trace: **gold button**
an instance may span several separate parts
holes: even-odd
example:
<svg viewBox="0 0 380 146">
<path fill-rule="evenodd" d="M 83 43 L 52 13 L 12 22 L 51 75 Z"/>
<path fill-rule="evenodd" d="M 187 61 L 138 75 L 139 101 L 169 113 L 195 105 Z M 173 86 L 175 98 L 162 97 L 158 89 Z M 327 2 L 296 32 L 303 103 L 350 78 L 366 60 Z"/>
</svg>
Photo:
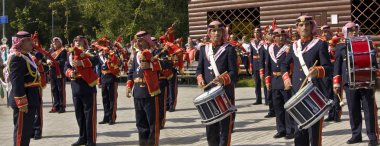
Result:
<svg viewBox="0 0 380 146">
<path fill-rule="evenodd" d="M 302 78 L 300 78 L 300 81 L 302 81 Z"/>
<path fill-rule="evenodd" d="M 299 70 L 302 71 L 302 69 Z"/>
</svg>

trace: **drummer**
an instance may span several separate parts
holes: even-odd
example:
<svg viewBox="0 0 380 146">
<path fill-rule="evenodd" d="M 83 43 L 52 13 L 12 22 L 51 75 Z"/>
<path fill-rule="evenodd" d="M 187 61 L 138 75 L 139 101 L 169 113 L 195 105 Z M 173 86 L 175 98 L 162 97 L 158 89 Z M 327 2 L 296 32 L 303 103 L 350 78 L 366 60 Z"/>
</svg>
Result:
<svg viewBox="0 0 380 146">
<path fill-rule="evenodd" d="M 349 89 L 348 84 L 348 77 L 346 61 L 346 47 L 345 43 L 341 43 L 336 46 L 335 62 L 334 67 L 334 77 L 333 82 L 334 92 L 339 93 L 342 88 L 345 90 L 347 100 L 350 123 L 352 133 L 352 137 L 347 142 L 347 144 L 352 144 L 362 142 L 362 137 L 361 133 L 362 129 L 362 120 L 361 109 L 363 109 L 364 113 L 367 135 L 369 138 L 369 146 L 374 146 L 378 144 L 378 128 L 377 109 L 376 100 L 374 97 L 374 89 Z M 358 25 L 352 22 L 348 22 L 343 28 L 342 31 L 346 39 L 358 35 Z M 376 66 L 378 69 L 376 61 L 372 60 L 373 66 Z M 340 86 L 342 80 L 343 87 Z"/>
<path fill-rule="evenodd" d="M 204 90 L 206 91 L 217 85 L 222 85 L 228 97 L 233 105 L 234 101 L 234 85 L 237 80 L 238 75 L 237 72 L 236 58 L 237 58 L 236 52 L 234 48 L 226 42 L 227 37 L 227 33 L 224 25 L 218 21 L 213 21 L 208 25 L 208 29 L 207 33 L 210 38 L 210 42 L 200 48 L 199 59 L 197 70 L 197 82 L 199 87 L 203 87 L 207 84 L 211 83 L 215 83 Z M 232 122 L 232 113 L 230 116 L 216 123 L 206 126 L 206 131 L 207 139 L 209 146 L 229 146 L 231 142 Z"/>
<path fill-rule="evenodd" d="M 285 90 L 290 90 L 294 93 L 298 92 L 304 80 L 311 80 L 314 85 L 321 90 L 325 88 L 322 79 L 323 78 L 330 75 L 332 71 L 330 59 L 328 52 L 328 44 L 320 39 L 315 37 L 317 31 L 317 25 L 312 16 L 307 16 L 303 15 L 296 19 L 296 28 L 301 38 L 294 42 L 290 47 L 290 51 L 281 65 L 282 78 L 284 82 Z M 321 133 L 322 129 L 323 119 L 321 119 L 313 125 L 308 129 L 296 129 L 294 142 L 296 146 L 305 146 L 309 145 L 316 146 L 320 146 L 322 141 L 322 137 Z M 294 62 L 293 74 L 291 79 L 289 75 L 288 70 L 292 61 Z M 306 78 L 308 75 L 310 78 Z"/>
<path fill-rule="evenodd" d="M 281 76 L 280 66 L 282 61 L 286 58 L 286 51 L 289 46 L 286 42 L 286 35 L 284 30 L 280 28 L 276 28 L 273 33 L 274 41 L 275 42 L 270 45 L 268 49 L 268 53 L 266 53 L 265 62 L 266 62 L 265 67 L 265 84 L 268 90 L 272 91 L 268 93 L 272 95 L 273 99 L 273 106 L 276 114 L 276 120 L 277 134 L 274 135 L 274 138 L 278 138 L 285 137 L 286 139 L 290 139 L 294 138 L 294 127 L 292 119 L 289 114 L 286 113 L 284 107 L 285 102 L 288 101 L 291 96 L 290 90 L 284 90 L 284 85 Z"/>
<path fill-rule="evenodd" d="M 341 109 L 340 100 L 338 95 L 334 94 L 332 84 L 332 77 L 333 79 L 332 73 L 330 76 L 323 79 L 325 81 L 327 92 L 326 94 L 328 95 L 327 97 L 334 101 L 334 105 L 333 106 L 330 110 L 327 117 L 324 121 L 327 122 L 333 121 L 338 122 L 342 121 L 341 120 L 341 113 L 342 115 Z M 325 25 L 321 27 L 321 39 L 322 39 L 329 43 L 329 47 L 328 49 L 332 65 L 334 64 L 335 50 L 334 45 L 335 47 L 335 43 L 332 39 L 332 32 L 329 25 Z"/>
</svg>

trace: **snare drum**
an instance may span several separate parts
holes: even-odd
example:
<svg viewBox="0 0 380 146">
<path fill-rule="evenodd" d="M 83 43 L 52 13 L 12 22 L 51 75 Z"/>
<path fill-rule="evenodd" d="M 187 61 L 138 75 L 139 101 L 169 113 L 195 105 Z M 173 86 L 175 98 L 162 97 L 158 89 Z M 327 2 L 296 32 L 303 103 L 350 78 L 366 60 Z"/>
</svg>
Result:
<svg viewBox="0 0 380 146">
<path fill-rule="evenodd" d="M 205 92 L 199 96 L 194 99 L 194 104 L 198 111 L 200 115 L 202 120 L 200 121 L 204 124 L 209 125 L 220 121 L 229 116 L 232 112 L 236 111 L 236 109 L 231 103 L 224 90 L 222 86 L 216 86 Z"/>
<path fill-rule="evenodd" d="M 370 89 L 374 87 L 375 83 L 375 73 L 376 75 L 375 68 L 372 62 L 375 57 L 375 52 L 372 44 L 372 40 L 367 36 L 361 36 L 359 37 L 353 37 L 346 39 L 347 53 L 347 59 L 348 75 L 349 77 L 348 82 L 349 88 L 353 89 L 364 88 Z"/>
<path fill-rule="evenodd" d="M 333 101 L 332 100 L 328 100 L 316 86 L 311 82 L 301 89 L 294 95 L 285 103 L 284 107 L 286 110 L 294 119 L 297 122 L 299 129 L 307 129 L 318 121 L 330 110 L 333 103 Z"/>
</svg>

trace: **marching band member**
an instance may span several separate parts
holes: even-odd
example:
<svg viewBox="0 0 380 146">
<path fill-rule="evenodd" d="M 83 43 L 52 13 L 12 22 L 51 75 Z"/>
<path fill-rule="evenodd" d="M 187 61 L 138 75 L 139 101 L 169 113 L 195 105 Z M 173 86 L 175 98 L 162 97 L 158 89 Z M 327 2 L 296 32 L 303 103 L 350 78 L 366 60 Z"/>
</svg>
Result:
<svg viewBox="0 0 380 146">
<path fill-rule="evenodd" d="M 326 42 L 314 37 L 316 33 L 317 27 L 316 23 L 311 16 L 306 16 L 302 15 L 296 19 L 296 24 L 297 30 L 301 38 L 297 41 L 291 45 L 290 51 L 281 65 L 282 78 L 284 82 L 284 90 L 292 90 L 293 93 L 296 93 L 301 87 L 302 83 L 308 75 L 309 81 L 311 80 L 313 84 L 323 92 L 325 87 L 321 78 L 328 77 L 332 72 L 330 58 L 328 52 L 328 45 Z M 323 119 L 317 122 L 308 129 L 301 130 L 297 128 L 294 142 L 296 146 L 304 146 L 309 145 L 316 146 L 320 146 L 322 141 L 322 137 L 321 133 L 322 129 Z M 291 61 L 295 62 L 294 63 L 293 74 L 290 79 L 290 76 L 288 70 L 290 66 Z M 312 66 L 318 61 L 315 67 Z"/>
<path fill-rule="evenodd" d="M 265 82 L 267 89 L 271 91 L 271 92 L 267 94 L 272 94 L 273 99 L 272 99 L 276 117 L 277 133 L 274 138 L 286 137 L 286 139 L 290 139 L 294 138 L 294 128 L 293 121 L 289 114 L 285 112 L 284 105 L 290 98 L 291 94 L 289 90 L 284 90 L 284 85 L 281 76 L 281 62 L 285 59 L 286 55 L 286 49 L 290 46 L 286 42 L 286 36 L 285 31 L 280 28 L 274 29 L 273 35 L 274 39 L 274 43 L 269 46 L 268 51 L 266 55 L 265 66 Z"/>
<path fill-rule="evenodd" d="M 255 86 L 256 100 L 257 101 L 253 104 L 256 105 L 262 104 L 261 84 L 260 73 L 260 69 L 262 69 L 260 65 L 260 50 L 261 52 L 263 48 L 263 44 L 260 43 L 261 39 L 261 33 L 259 28 L 256 28 L 254 31 L 254 37 L 251 41 L 251 47 L 250 54 L 251 58 L 250 59 L 252 67 L 252 74 L 255 81 Z M 263 69 L 262 72 L 264 71 Z"/>
<path fill-rule="evenodd" d="M 266 57 L 267 57 L 269 52 L 268 51 L 269 46 L 271 45 L 273 40 L 272 35 L 272 31 L 269 31 L 265 32 L 265 38 L 264 40 L 260 41 L 261 46 L 262 46 L 259 53 L 260 53 L 260 80 L 264 80 L 265 67 L 266 61 Z M 275 117 L 275 111 L 273 105 L 273 101 L 271 91 L 272 90 L 268 89 L 264 84 L 264 92 L 265 100 L 265 104 L 269 106 L 268 114 L 265 116 L 264 117 L 266 118 Z M 261 32 L 262 32 L 260 28 L 256 28 L 255 33 L 258 37 L 261 40 L 262 38 L 263 37 Z"/>
<path fill-rule="evenodd" d="M 42 138 L 43 120 L 43 88 L 47 87 L 46 86 L 46 76 L 43 65 L 46 62 L 43 62 L 43 54 L 34 50 L 32 52 L 32 59 L 35 63 L 37 65 L 37 69 L 39 73 L 41 78 L 39 91 L 40 95 L 40 105 L 36 111 L 36 113 L 34 123 L 34 129 L 33 127 L 34 133 L 33 131 L 32 138 L 33 136 L 35 140 L 41 139 Z"/>
<path fill-rule="evenodd" d="M 139 31 L 135 36 L 135 41 L 136 45 L 139 50 L 135 55 L 131 66 L 129 70 L 127 85 L 127 98 L 131 92 L 134 99 L 135 112 L 136 120 L 136 124 L 139 134 L 139 146 L 157 146 L 159 143 L 160 126 L 159 123 L 159 94 L 161 93 L 158 80 L 158 72 L 161 68 L 159 61 L 152 55 L 154 44 L 152 41 L 150 34 L 144 31 Z"/>
<path fill-rule="evenodd" d="M 50 73 L 49 71 L 50 76 L 51 90 L 52 95 L 54 98 L 54 106 L 49 113 L 54 113 L 56 112 L 61 113 L 65 112 L 66 104 L 66 89 L 65 91 L 66 83 L 65 79 L 62 75 L 58 75 L 57 76 L 55 67 L 50 59 L 49 60 L 48 58 L 47 63 L 50 67 Z M 67 50 L 63 47 L 62 40 L 58 37 L 54 37 L 52 40 L 53 48 L 54 52 L 51 53 L 51 55 L 59 64 L 61 73 L 64 69 L 65 64 L 67 60 Z"/>
<path fill-rule="evenodd" d="M 96 138 L 97 134 L 96 126 L 97 122 L 96 121 L 97 117 L 96 115 L 97 111 L 96 94 L 96 90 L 95 86 L 98 81 L 98 77 L 94 71 L 94 67 L 99 63 L 99 60 L 91 55 L 85 52 L 88 48 L 89 45 L 87 39 L 83 36 L 77 36 L 74 40 L 74 47 L 69 49 L 70 54 L 68 63 L 66 61 L 65 73 L 66 77 L 71 78 L 71 84 L 73 100 L 76 118 L 79 128 L 79 139 L 71 146 L 88 145 L 96 145 Z"/>
<path fill-rule="evenodd" d="M 167 46 L 165 48 L 165 44 L 164 43 L 163 45 L 161 41 L 161 46 L 159 46 L 156 38 L 152 37 L 152 41 L 154 42 L 156 47 L 155 48 L 154 53 L 155 57 L 159 59 L 161 67 L 161 69 L 159 75 L 159 82 L 161 93 L 159 96 L 159 117 L 160 129 L 163 129 L 165 125 L 166 119 L 166 109 L 168 94 L 168 82 L 173 76 L 172 63 L 169 59 L 169 52 Z"/>
<path fill-rule="evenodd" d="M 338 94 L 340 90 L 344 89 L 346 96 L 352 134 L 352 136 L 347 142 L 347 144 L 352 144 L 362 142 L 362 120 L 361 109 L 363 109 L 367 135 L 369 138 L 368 146 L 376 146 L 378 143 L 378 122 L 377 110 L 376 99 L 374 95 L 374 89 L 366 89 L 362 88 L 358 89 L 349 89 L 348 84 L 347 60 L 347 47 L 345 43 L 341 43 L 336 46 L 336 50 L 334 68 L 334 83 L 333 85 L 335 94 Z M 359 31 L 358 25 L 352 22 L 348 22 L 343 28 L 342 31 L 346 39 L 347 38 L 357 36 Z M 378 68 L 377 64 L 375 60 L 371 63 L 377 68 Z M 340 86 L 342 82 L 343 86 Z"/>
<path fill-rule="evenodd" d="M 227 37 L 227 33 L 223 24 L 218 21 L 213 21 L 208 25 L 208 29 L 207 33 L 210 38 L 210 43 L 208 43 L 200 49 L 199 60 L 199 64 L 197 68 L 197 82 L 199 87 L 203 87 L 207 84 L 212 82 L 219 85 L 223 85 L 226 93 L 232 104 L 234 101 L 235 96 L 234 93 L 234 84 L 236 83 L 238 75 L 237 71 L 236 60 L 236 50 L 230 45 L 226 42 Z M 232 122 L 232 113 L 230 116 L 216 123 L 206 126 L 206 132 L 208 144 L 211 146 L 229 146 L 231 142 Z M 206 88 L 206 91 L 211 89 L 214 85 Z M 228 72 L 222 75 L 218 74 L 224 72 Z"/>
<path fill-rule="evenodd" d="M 111 125 L 115 124 L 116 118 L 117 104 L 117 100 L 118 92 L 117 94 L 118 82 L 118 78 L 120 75 L 119 65 L 120 61 L 115 52 L 115 51 L 110 48 L 110 43 L 107 37 L 102 37 L 104 38 L 99 39 L 97 45 L 94 45 L 99 49 L 101 49 L 103 53 L 99 56 L 100 60 L 101 68 L 101 76 L 99 81 L 101 85 L 103 106 L 104 108 L 104 115 L 103 120 L 98 123 L 100 124 L 107 124 Z"/>
<path fill-rule="evenodd" d="M 172 71 L 173 69 L 173 77 L 169 80 L 168 89 L 167 110 L 169 110 L 169 112 L 174 112 L 176 107 L 178 91 L 178 71 L 180 74 L 184 74 L 184 67 L 183 50 L 181 45 L 182 41 L 182 39 L 177 39 L 174 43 L 174 28 L 176 24 L 177 23 L 173 23 L 171 27 L 169 27 L 167 31 L 164 35 L 160 37 L 161 42 L 162 42 L 170 48 L 168 48 L 170 56 L 169 54 L 169 60 L 171 60 L 173 64 Z"/>
<path fill-rule="evenodd" d="M 19 31 L 12 39 L 12 46 L 10 50 L 10 55 L 7 61 L 7 65 L 9 73 L 9 79 L 12 86 L 9 96 L 8 101 L 13 110 L 14 132 L 13 138 L 15 146 L 21 146 L 29 145 L 31 136 L 34 134 L 33 125 L 37 109 L 40 107 L 40 77 L 37 66 L 31 57 L 31 53 L 33 49 L 33 44 L 31 40 L 31 34 L 24 31 Z"/>
<path fill-rule="evenodd" d="M 326 93 L 327 97 L 334 101 L 334 105 L 333 106 L 329 112 L 328 117 L 324 120 L 327 122 L 331 121 L 340 122 L 341 112 L 341 107 L 339 97 L 335 94 L 334 94 L 332 85 L 333 79 L 333 75 L 330 76 L 323 79 L 326 85 L 327 92 Z M 333 68 L 334 63 L 335 51 L 334 46 L 336 45 L 337 41 L 332 41 L 333 35 L 330 29 L 330 26 L 326 25 L 325 25 L 321 27 L 321 39 L 327 42 L 328 42 L 329 45 L 328 50 L 331 62 Z"/>
</svg>

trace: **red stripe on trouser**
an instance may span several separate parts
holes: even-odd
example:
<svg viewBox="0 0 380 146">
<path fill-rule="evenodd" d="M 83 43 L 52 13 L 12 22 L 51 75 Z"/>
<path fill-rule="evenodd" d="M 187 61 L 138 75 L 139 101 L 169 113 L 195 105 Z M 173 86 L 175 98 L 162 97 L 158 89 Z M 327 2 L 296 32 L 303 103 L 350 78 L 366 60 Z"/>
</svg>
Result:
<svg viewBox="0 0 380 146">
<path fill-rule="evenodd" d="M 159 100 L 157 96 L 155 96 L 155 144 L 153 145 L 158 146 L 159 144 L 159 131 L 160 133 L 159 128 Z"/>
<path fill-rule="evenodd" d="M 377 108 L 375 95 L 373 95 L 373 98 L 374 102 L 373 100 L 374 104 L 374 111 L 375 125 L 374 124 L 375 132 L 376 140 L 378 143 L 378 135 L 379 137 L 378 132 L 378 121 Z"/>
<path fill-rule="evenodd" d="M 318 140 L 318 146 L 322 146 L 322 131 L 324 119 L 322 119 L 324 118 L 320 119 L 319 131 Z"/>
<path fill-rule="evenodd" d="M 230 146 L 231 144 L 231 140 L 232 128 L 233 124 L 232 119 L 232 112 L 229 117 L 230 119 L 229 126 L 228 137 L 227 146 Z"/>
<path fill-rule="evenodd" d="M 112 114 L 112 122 L 115 122 L 116 118 L 117 103 L 117 98 L 118 94 L 117 91 L 117 87 L 118 85 L 116 81 L 114 84 L 114 102 Z"/>
<path fill-rule="evenodd" d="M 164 105 L 163 109 L 164 111 L 163 120 L 161 124 L 163 128 L 164 127 L 166 122 L 166 104 L 167 94 L 168 90 L 167 92 L 168 88 L 167 85 L 164 90 L 165 90 L 164 93 L 164 102 L 163 107 Z"/>
<path fill-rule="evenodd" d="M 97 110 L 96 105 L 97 107 L 96 97 L 96 93 L 94 93 L 93 96 L 93 107 L 92 124 L 93 132 L 92 130 L 93 134 L 93 141 L 94 145 L 96 143 L 97 131 L 96 127 L 97 121 L 97 115 L 96 117 L 97 113 Z"/>
<path fill-rule="evenodd" d="M 17 135 L 17 139 L 16 146 L 21 146 L 22 133 L 23 127 L 23 112 L 21 111 L 19 111 L 18 116 L 18 124 Z"/>
</svg>

